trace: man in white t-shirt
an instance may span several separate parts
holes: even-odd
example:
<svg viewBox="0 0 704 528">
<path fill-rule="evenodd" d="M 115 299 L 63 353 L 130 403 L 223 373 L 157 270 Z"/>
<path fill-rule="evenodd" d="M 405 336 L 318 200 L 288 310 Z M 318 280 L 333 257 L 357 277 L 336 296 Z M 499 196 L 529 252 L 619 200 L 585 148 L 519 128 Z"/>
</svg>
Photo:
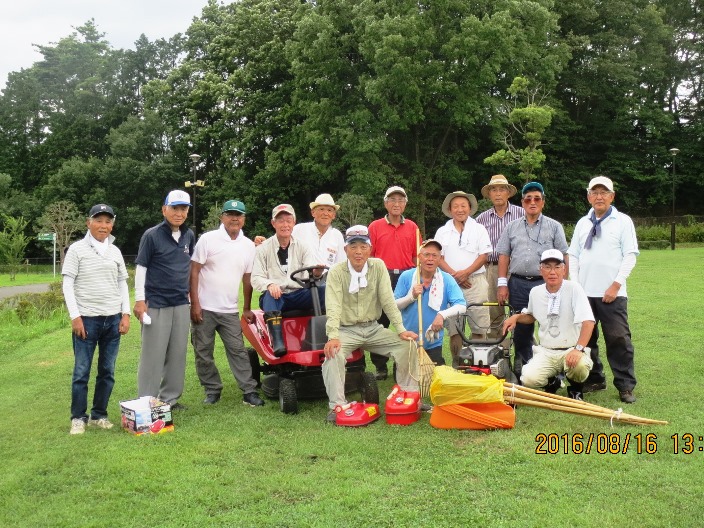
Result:
<svg viewBox="0 0 704 528">
<path fill-rule="evenodd" d="M 222 339 L 230 368 L 243 394 L 243 403 L 252 407 L 264 405 L 256 390 L 256 382 L 253 378 L 250 362 L 244 346 L 238 310 L 239 290 L 242 282 L 244 297 L 244 317 L 248 320 L 253 320 L 251 309 L 252 287 L 250 278 L 255 255 L 255 244 L 243 234 L 242 228 L 245 224 L 246 208 L 242 201 L 230 200 L 224 204 L 220 218 L 222 223 L 218 229 L 203 234 L 196 244 L 192 258 L 190 275 L 191 315 L 192 326 L 191 337 L 195 353 L 196 370 L 201 384 L 204 388 L 206 396 L 204 404 L 215 404 L 220 400 L 223 384 L 213 357 L 216 331 Z"/>
<path fill-rule="evenodd" d="M 548 392 L 557 392 L 561 383 L 557 375 L 564 372 L 570 383 L 567 394 L 574 399 L 582 399 L 582 386 L 593 365 L 587 345 L 595 325 L 595 321 L 586 293 L 577 282 L 565 280 L 565 266 L 563 253 L 556 249 L 548 249 L 541 254 L 540 273 L 545 283 L 530 289 L 528 307 L 521 312 L 506 319 L 503 326 L 504 332 L 515 329 L 516 323 L 531 324 L 538 321 L 540 345 L 533 345 L 533 357 L 522 367 L 521 380 L 526 387 L 535 388 L 543 388 Z"/>
<path fill-rule="evenodd" d="M 330 267 L 339 262 L 346 260 L 344 245 L 344 239 L 341 232 L 331 225 L 340 206 L 335 204 L 334 200 L 330 194 L 320 194 L 315 201 L 309 204 L 314 221 L 295 225 L 292 232 L 292 236 L 315 250 L 319 264 Z"/>
<path fill-rule="evenodd" d="M 440 269 L 452 275 L 462 290 L 467 305 L 488 302 L 488 285 L 485 265 L 492 250 L 491 242 L 486 228 L 471 217 L 478 209 L 475 196 L 458 190 L 447 195 L 442 206 L 442 212 L 451 219 L 436 232 L 435 239 L 443 245 L 442 258 L 439 265 Z M 474 339 L 484 339 L 490 324 L 488 308 L 476 307 L 468 309 L 471 331 Z M 457 359 L 463 344 L 457 326 L 457 317 L 450 317 L 446 322 L 450 338 L 450 347 L 453 360 L 453 367 L 457 367 Z"/>
</svg>

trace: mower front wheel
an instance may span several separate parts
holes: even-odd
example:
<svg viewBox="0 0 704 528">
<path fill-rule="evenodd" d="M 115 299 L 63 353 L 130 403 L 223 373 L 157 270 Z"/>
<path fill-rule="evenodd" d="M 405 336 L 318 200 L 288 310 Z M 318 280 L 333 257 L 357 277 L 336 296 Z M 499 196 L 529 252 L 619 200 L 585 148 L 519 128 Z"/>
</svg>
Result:
<svg viewBox="0 0 704 528">
<path fill-rule="evenodd" d="M 361 400 L 367 403 L 372 403 L 379 404 L 379 389 L 375 375 L 370 372 L 363 372 L 360 378 L 360 392 Z"/>
<path fill-rule="evenodd" d="M 279 403 L 281 412 L 288 414 L 296 414 L 298 411 L 298 406 L 296 388 L 295 382 L 293 380 L 286 378 L 281 378 L 279 385 Z"/>
</svg>

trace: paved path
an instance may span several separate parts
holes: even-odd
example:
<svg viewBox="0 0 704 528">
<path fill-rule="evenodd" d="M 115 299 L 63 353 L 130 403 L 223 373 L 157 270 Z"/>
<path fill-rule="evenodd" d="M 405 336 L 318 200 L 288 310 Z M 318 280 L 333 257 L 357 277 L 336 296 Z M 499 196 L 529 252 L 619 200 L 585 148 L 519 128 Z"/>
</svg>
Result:
<svg viewBox="0 0 704 528">
<path fill-rule="evenodd" d="M 0 299 L 2 299 L 23 293 L 41 293 L 49 291 L 49 283 L 42 283 L 40 284 L 35 284 L 19 286 L 14 286 L 0 287 Z"/>
</svg>

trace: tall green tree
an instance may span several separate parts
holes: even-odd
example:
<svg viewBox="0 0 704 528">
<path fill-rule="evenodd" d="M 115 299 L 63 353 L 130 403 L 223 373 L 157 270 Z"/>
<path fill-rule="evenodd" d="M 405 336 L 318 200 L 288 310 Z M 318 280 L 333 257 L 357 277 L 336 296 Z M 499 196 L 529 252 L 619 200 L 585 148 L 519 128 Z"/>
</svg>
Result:
<svg viewBox="0 0 704 528">
<path fill-rule="evenodd" d="M 28 223 L 23 217 L 13 217 L 2 214 L 2 220 L 4 225 L 3 229 L 0 233 L 0 262 L 7 266 L 10 276 L 10 280 L 14 281 L 25 255 L 25 251 L 30 240 L 25 233 Z"/>
</svg>

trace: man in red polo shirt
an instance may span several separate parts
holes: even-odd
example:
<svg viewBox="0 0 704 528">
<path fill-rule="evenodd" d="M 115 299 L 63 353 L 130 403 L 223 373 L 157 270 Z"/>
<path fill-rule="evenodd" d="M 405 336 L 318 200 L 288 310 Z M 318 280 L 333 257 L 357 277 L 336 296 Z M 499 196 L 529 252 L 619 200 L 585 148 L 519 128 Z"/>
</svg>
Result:
<svg viewBox="0 0 704 528">
<path fill-rule="evenodd" d="M 405 190 L 399 186 L 393 186 L 388 188 L 384 196 L 384 203 L 387 213 L 383 218 L 374 221 L 370 224 L 368 229 L 371 242 L 371 256 L 383 260 L 389 273 L 393 290 L 401 274 L 408 269 L 415 267 L 417 250 L 416 243 L 416 233 L 418 228 L 416 224 L 403 216 L 408 199 Z M 388 378 L 387 357 L 371 353 L 371 360 L 376 368 L 378 381 Z M 379 323 L 386 327 L 390 324 L 388 319 L 383 313 Z"/>
</svg>

